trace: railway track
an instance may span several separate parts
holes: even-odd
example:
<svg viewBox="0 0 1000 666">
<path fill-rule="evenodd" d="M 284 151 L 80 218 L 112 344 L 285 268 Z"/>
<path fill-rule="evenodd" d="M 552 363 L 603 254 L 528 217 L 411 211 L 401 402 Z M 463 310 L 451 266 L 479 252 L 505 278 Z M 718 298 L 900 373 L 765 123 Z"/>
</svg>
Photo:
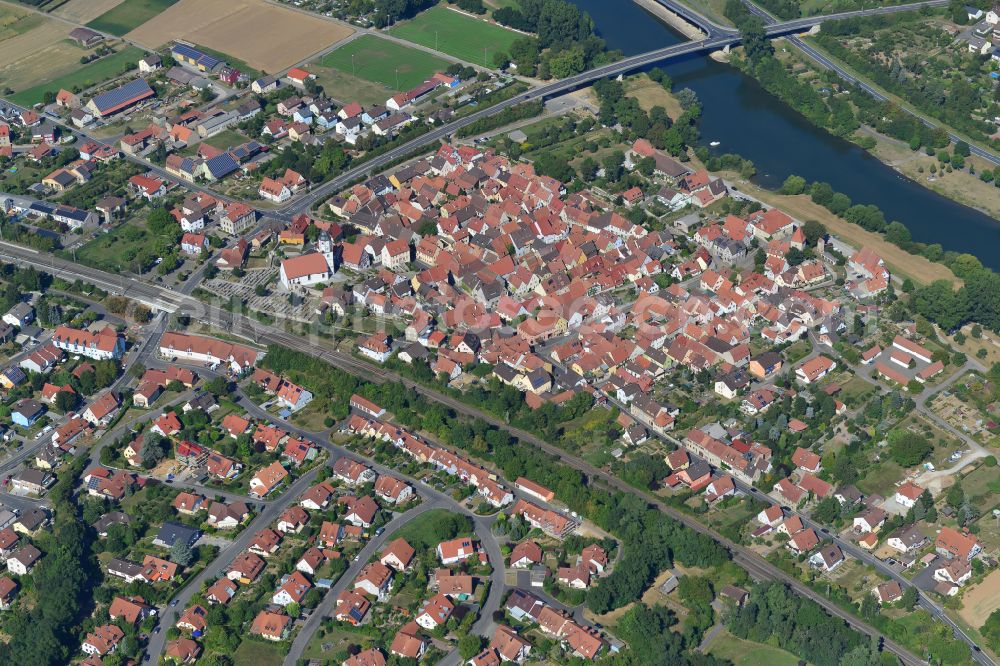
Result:
<svg viewBox="0 0 1000 666">
<path fill-rule="evenodd" d="M 855 629 L 882 642 L 883 648 L 893 653 L 907 666 L 925 663 L 899 644 L 883 636 L 877 629 L 857 618 L 751 551 L 727 538 L 691 517 L 636 489 L 609 473 L 527 432 L 463 402 L 344 353 L 317 346 L 298 336 L 187 296 L 129 278 L 122 279 L 95 269 L 80 267 L 60 259 L 8 245 L 9 251 L 0 255 L 45 271 L 74 271 L 77 277 L 103 285 L 107 284 L 110 291 L 117 291 L 119 282 L 123 292 L 141 293 L 154 300 L 161 294 L 169 294 L 168 303 L 177 303 L 179 312 L 191 311 L 210 318 L 213 324 L 256 343 L 277 344 L 317 357 L 363 380 L 376 382 L 397 381 L 428 399 L 453 409 L 457 413 L 480 419 L 518 438 L 521 443 L 535 447 L 588 476 L 590 482 L 598 482 L 617 491 L 638 495 L 650 505 L 693 530 L 708 536 L 727 549 L 736 562 L 747 569 L 756 579 L 780 581 L 788 585 L 799 594 L 814 601 L 831 614 L 842 619 Z"/>
</svg>

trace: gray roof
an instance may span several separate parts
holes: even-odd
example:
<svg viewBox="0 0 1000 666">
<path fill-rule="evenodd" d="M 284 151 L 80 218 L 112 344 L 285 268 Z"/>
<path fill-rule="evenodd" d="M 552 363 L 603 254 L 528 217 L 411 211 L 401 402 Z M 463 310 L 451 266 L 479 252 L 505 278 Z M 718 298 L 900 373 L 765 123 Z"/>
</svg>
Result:
<svg viewBox="0 0 1000 666">
<path fill-rule="evenodd" d="M 199 530 L 182 524 L 171 521 L 166 521 L 161 527 L 154 540 L 154 544 L 161 545 L 170 548 L 176 541 L 180 540 L 186 543 L 190 546 L 199 538 L 201 534 Z"/>
</svg>

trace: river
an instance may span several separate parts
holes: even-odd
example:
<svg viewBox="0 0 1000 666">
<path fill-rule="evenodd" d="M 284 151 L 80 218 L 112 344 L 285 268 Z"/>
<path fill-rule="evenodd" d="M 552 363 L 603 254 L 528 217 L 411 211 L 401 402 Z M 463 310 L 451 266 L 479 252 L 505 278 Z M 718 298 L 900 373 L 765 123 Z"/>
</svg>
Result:
<svg viewBox="0 0 1000 666">
<path fill-rule="evenodd" d="M 815 126 L 734 68 L 702 56 L 664 65 L 676 88 L 688 87 L 695 91 L 704 106 L 700 127 L 703 142 L 720 141 L 717 151 L 737 153 L 754 162 L 758 172 L 753 181 L 770 188 L 779 185 L 790 174 L 800 175 L 808 181 L 825 181 L 856 203 L 874 204 L 883 210 L 887 220 L 899 220 L 909 228 L 915 241 L 941 244 L 944 249 L 974 254 L 986 265 L 1000 271 L 1000 222 L 988 215 L 948 199 L 899 174 L 858 147 Z M 589 13 L 609 48 L 631 55 L 685 41 L 683 37 L 630 0 L 570 0 Z"/>
</svg>

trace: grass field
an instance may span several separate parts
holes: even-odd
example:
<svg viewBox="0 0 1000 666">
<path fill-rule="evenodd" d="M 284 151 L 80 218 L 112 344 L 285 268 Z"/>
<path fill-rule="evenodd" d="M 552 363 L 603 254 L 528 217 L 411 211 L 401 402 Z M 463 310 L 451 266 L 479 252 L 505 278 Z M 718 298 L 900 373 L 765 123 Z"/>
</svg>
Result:
<svg viewBox="0 0 1000 666">
<path fill-rule="evenodd" d="M 257 666 L 280 666 L 284 660 L 284 649 L 278 645 L 266 643 L 262 640 L 245 639 L 231 656 L 234 664 L 253 664 Z"/>
<path fill-rule="evenodd" d="M 92 29 L 117 35 L 122 36 L 139 26 L 174 4 L 178 0 L 126 0 L 87 24 Z"/>
<path fill-rule="evenodd" d="M 317 83 L 323 87 L 325 94 L 336 100 L 346 103 L 352 101 L 360 102 L 363 106 L 376 105 L 382 105 L 395 91 L 381 84 L 356 77 L 335 68 L 322 66 L 314 63 L 305 66 L 306 70 L 315 75 Z"/>
<path fill-rule="evenodd" d="M 799 662 L 798 658 L 788 652 L 773 646 L 745 641 L 737 638 L 725 631 L 721 631 L 710 643 L 707 652 L 719 658 L 727 659 L 737 666 L 796 666 Z"/>
<path fill-rule="evenodd" d="M 234 130 L 225 130 L 217 134 L 204 140 L 203 142 L 214 147 L 221 149 L 226 149 L 240 145 L 248 140 L 246 136 Z"/>
<path fill-rule="evenodd" d="M 429 549 L 436 545 L 434 526 L 437 522 L 454 513 L 446 509 L 432 509 L 418 516 L 394 533 L 391 538 L 403 538 L 419 553 L 423 550 Z"/>
<path fill-rule="evenodd" d="M 57 92 L 60 88 L 71 89 L 75 87 L 87 88 L 107 80 L 124 72 L 128 64 L 137 62 L 143 55 L 143 51 L 135 47 L 129 46 L 114 54 L 82 66 L 72 72 L 18 92 L 11 97 L 12 101 L 23 106 L 29 106 L 42 101 L 45 91 Z"/>
<path fill-rule="evenodd" d="M 872 248 L 882 257 L 892 273 L 911 278 L 917 284 L 927 284 L 939 279 L 947 280 L 957 286 L 962 285 L 961 281 L 952 271 L 942 264 L 929 261 L 923 256 L 911 254 L 886 240 L 882 235 L 864 229 L 832 214 L 826 209 L 811 201 L 808 195 L 786 196 L 762 189 L 737 176 L 733 179 L 738 181 L 740 189 L 767 204 L 779 208 L 798 220 L 817 220 L 826 226 L 828 230 L 853 247 L 859 248 L 865 246 Z"/>
<path fill-rule="evenodd" d="M 660 84 L 652 80 L 645 73 L 631 77 L 626 80 L 626 95 L 636 99 L 642 109 L 648 112 L 653 106 L 660 106 L 664 108 L 672 119 L 676 120 L 683 111 L 677 99 Z"/>
<path fill-rule="evenodd" d="M 523 35 L 480 19 L 474 18 L 443 7 L 434 7 L 418 14 L 415 18 L 400 24 L 389 31 L 392 35 L 442 52 L 462 60 L 482 66 L 492 67 L 493 54 L 499 52 L 508 52 L 511 44 Z"/>
<path fill-rule="evenodd" d="M 333 68 L 362 79 L 380 84 L 391 90 L 400 91 L 408 90 L 420 84 L 436 72 L 446 69 L 449 65 L 447 61 L 422 51 L 404 46 L 372 35 L 364 35 L 321 57 L 318 65 Z"/>
</svg>

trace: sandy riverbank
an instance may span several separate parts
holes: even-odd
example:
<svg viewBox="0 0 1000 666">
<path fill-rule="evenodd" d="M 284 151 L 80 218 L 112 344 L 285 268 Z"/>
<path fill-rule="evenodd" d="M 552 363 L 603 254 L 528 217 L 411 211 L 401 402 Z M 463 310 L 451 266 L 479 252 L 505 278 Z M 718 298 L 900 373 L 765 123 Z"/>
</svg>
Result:
<svg viewBox="0 0 1000 666">
<path fill-rule="evenodd" d="M 701 39 L 705 37 L 704 33 L 698 28 L 694 26 L 653 0 L 634 0 L 638 5 L 690 39 Z"/>
</svg>

